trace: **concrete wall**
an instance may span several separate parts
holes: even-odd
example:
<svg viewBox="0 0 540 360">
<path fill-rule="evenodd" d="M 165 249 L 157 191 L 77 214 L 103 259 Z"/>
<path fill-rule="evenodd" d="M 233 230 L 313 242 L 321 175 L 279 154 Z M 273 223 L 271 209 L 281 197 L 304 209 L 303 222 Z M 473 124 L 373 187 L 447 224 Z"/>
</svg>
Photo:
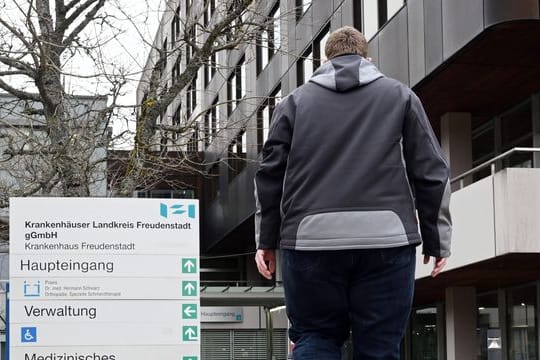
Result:
<svg viewBox="0 0 540 360">
<path fill-rule="evenodd" d="M 455 268 L 487 259 L 495 256 L 495 236 L 493 196 L 493 181 L 492 177 L 488 177 L 479 181 L 453 193 L 450 206 L 453 224 L 452 253 L 445 269 L 447 271 Z M 417 247 L 417 254 L 416 278 L 424 277 L 429 275 L 432 269 L 432 264 L 426 265 L 422 264 L 421 247 Z"/>
<path fill-rule="evenodd" d="M 520 1 L 506 0 L 408 0 L 406 5 L 370 42 L 370 51 L 371 55 L 379 66 L 382 72 L 412 86 L 416 85 L 434 70 L 461 49 L 483 31 L 491 26 L 504 22 L 521 19 L 539 19 L 539 4 L 537 0 L 524 0 Z"/>
<path fill-rule="evenodd" d="M 522 168 L 507 168 L 497 173 L 492 177 L 487 177 L 481 180 L 453 193 L 451 201 L 451 211 L 453 222 L 452 254 L 445 269 L 447 271 L 501 255 L 518 252 L 540 252 L 540 223 L 539 219 L 540 205 L 540 169 Z M 416 279 L 430 275 L 431 267 L 422 264 L 421 250 L 419 246 L 418 250 Z"/>
<path fill-rule="evenodd" d="M 497 243 L 496 254 L 500 255 L 512 252 L 540 252 L 540 185 L 540 169 L 516 168 L 509 168 L 495 174 L 495 201 L 496 235 Z"/>
</svg>

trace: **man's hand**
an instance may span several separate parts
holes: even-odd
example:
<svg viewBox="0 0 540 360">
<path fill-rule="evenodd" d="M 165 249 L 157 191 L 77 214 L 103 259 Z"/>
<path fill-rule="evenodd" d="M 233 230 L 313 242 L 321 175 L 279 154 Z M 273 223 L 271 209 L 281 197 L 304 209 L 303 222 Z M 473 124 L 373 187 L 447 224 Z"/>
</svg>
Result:
<svg viewBox="0 0 540 360">
<path fill-rule="evenodd" d="M 272 280 L 272 275 L 275 271 L 276 267 L 276 263 L 275 250 L 260 250 L 262 249 L 256 251 L 255 259 L 259 273 L 268 280 Z"/>
<path fill-rule="evenodd" d="M 446 258 L 438 257 L 434 257 L 434 265 L 433 270 L 431 273 L 431 277 L 436 277 L 442 270 L 446 264 Z M 430 260 L 430 256 L 426 255 L 425 254 L 423 262 L 424 264 L 428 264 Z"/>
</svg>

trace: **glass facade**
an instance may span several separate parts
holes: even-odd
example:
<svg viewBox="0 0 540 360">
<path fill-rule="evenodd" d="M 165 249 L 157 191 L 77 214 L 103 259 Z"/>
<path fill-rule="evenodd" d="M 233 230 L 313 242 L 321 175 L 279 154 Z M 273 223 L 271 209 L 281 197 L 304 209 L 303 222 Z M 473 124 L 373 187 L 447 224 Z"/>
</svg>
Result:
<svg viewBox="0 0 540 360">
<path fill-rule="evenodd" d="M 538 330 L 536 325 L 537 309 L 537 289 L 535 285 L 531 285 L 510 289 L 507 292 L 508 340 L 509 347 L 508 350 L 509 359 L 514 360 L 538 360 Z"/>
<path fill-rule="evenodd" d="M 438 332 L 443 331 L 443 326 L 437 322 L 438 316 L 437 314 L 438 310 L 436 306 L 417 309 L 412 310 L 410 323 L 410 347 L 411 351 L 409 359 L 418 360 L 438 360 Z"/>
<path fill-rule="evenodd" d="M 480 124 L 472 129 L 472 153 L 473 167 L 477 166 L 515 147 L 533 147 L 533 121 L 532 100 L 529 99 L 522 103 L 502 114 Z M 532 153 L 514 153 L 496 164 L 497 170 L 509 167 L 533 167 L 533 157 Z M 487 176 L 492 172 L 487 168 L 478 172 L 474 176 L 475 181 Z"/>
<path fill-rule="evenodd" d="M 477 320 L 477 360 L 498 360 L 502 359 L 502 338 L 501 325 L 499 317 L 499 304 L 497 291 L 487 294 L 478 296 L 477 303 L 478 307 Z"/>
</svg>

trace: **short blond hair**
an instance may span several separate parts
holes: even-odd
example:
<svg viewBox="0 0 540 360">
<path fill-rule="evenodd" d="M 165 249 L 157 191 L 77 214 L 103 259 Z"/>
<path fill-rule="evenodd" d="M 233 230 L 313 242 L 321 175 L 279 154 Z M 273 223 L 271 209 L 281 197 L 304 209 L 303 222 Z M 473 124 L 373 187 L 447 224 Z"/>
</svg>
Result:
<svg viewBox="0 0 540 360">
<path fill-rule="evenodd" d="M 367 56 L 368 44 L 364 35 L 359 31 L 353 27 L 349 26 L 345 26 L 336 30 L 330 34 L 325 46 L 325 54 L 328 60 L 338 56 L 348 54 L 356 54 L 365 57 Z"/>
</svg>

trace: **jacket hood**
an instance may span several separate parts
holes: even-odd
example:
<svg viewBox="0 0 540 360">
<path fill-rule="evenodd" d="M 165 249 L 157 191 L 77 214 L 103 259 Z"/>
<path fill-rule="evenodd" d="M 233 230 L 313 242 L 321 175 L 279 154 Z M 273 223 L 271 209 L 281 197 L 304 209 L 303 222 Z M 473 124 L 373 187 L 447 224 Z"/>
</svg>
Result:
<svg viewBox="0 0 540 360">
<path fill-rule="evenodd" d="M 315 71 L 310 81 L 318 84 L 328 89 L 339 92 L 344 92 L 356 87 L 360 87 L 370 83 L 384 76 L 373 64 L 366 59 L 358 55 L 342 55 L 334 58 L 324 64 Z"/>
</svg>

